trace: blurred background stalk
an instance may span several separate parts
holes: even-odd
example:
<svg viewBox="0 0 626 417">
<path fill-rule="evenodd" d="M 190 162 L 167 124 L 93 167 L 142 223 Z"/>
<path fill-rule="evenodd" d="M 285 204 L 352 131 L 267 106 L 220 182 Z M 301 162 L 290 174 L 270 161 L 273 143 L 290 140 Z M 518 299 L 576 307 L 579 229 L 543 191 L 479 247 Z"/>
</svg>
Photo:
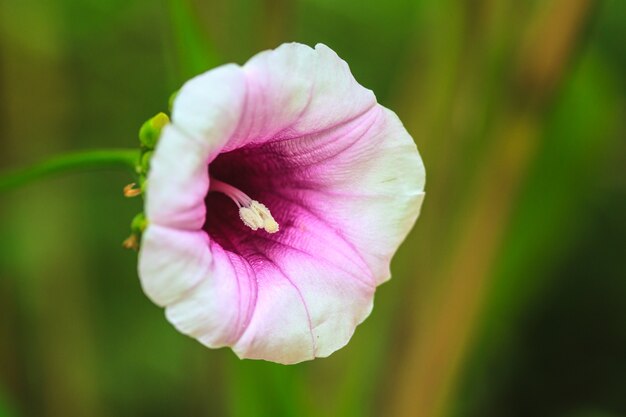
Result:
<svg viewBox="0 0 626 417">
<path fill-rule="evenodd" d="M 479 159 L 474 161 L 475 178 L 466 179 L 466 173 L 458 170 L 456 164 L 445 163 L 455 157 L 455 151 L 447 152 L 430 164 L 438 164 L 430 171 L 429 199 L 455 207 L 450 216 L 441 217 L 432 227 L 444 233 L 444 241 L 439 244 L 446 248 L 443 256 L 431 258 L 432 268 L 428 283 L 437 287 L 425 289 L 424 295 L 415 300 L 414 326 L 408 330 L 411 335 L 395 386 L 397 395 L 391 397 L 392 415 L 428 417 L 443 416 L 451 399 L 455 381 L 476 324 L 476 318 L 483 302 L 495 259 L 500 253 L 504 236 L 514 206 L 519 199 L 520 186 L 526 178 L 529 166 L 536 153 L 541 135 L 542 115 L 552 99 L 577 43 L 593 11 L 591 1 L 557 0 L 543 3 L 528 15 L 527 31 L 520 33 L 514 48 L 519 51 L 511 63 L 512 74 L 499 88 L 511 92 L 495 111 L 497 120 L 487 134 L 486 142 Z M 464 192 L 454 195 L 455 188 L 446 187 L 445 181 L 464 184 Z M 424 247 L 432 245 L 432 235 L 423 234 L 418 245 Z M 478 78 L 465 78 L 465 82 L 486 83 L 483 72 Z M 446 212 L 446 208 L 431 206 L 430 210 Z M 433 139 L 437 135 L 425 133 L 425 137 Z M 452 231 L 445 225 L 451 223 L 456 227 Z"/>
</svg>

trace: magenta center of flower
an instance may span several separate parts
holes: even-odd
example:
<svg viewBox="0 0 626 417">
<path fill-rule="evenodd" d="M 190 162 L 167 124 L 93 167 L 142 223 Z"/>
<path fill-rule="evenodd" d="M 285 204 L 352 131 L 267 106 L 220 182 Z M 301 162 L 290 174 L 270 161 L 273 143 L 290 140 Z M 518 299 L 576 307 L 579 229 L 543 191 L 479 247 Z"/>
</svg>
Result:
<svg viewBox="0 0 626 417">
<path fill-rule="evenodd" d="M 260 146 L 247 146 L 221 153 L 210 160 L 208 167 L 209 181 L 209 189 L 204 200 L 206 212 L 203 229 L 215 244 L 227 251 L 255 261 L 269 255 L 272 251 L 289 245 L 294 234 L 293 223 L 303 218 L 299 204 L 307 204 L 292 192 L 293 187 L 299 187 L 297 167 L 293 159 L 281 155 L 279 143 L 267 143 Z"/>
<path fill-rule="evenodd" d="M 273 217 L 269 209 L 264 204 L 252 199 L 242 191 L 231 185 L 212 177 L 210 177 L 210 183 L 209 192 L 218 192 L 223 194 L 230 198 L 239 208 L 239 214 L 240 218 L 244 224 L 253 230 L 263 229 L 268 233 L 275 233 L 279 231 L 279 226 Z"/>
</svg>

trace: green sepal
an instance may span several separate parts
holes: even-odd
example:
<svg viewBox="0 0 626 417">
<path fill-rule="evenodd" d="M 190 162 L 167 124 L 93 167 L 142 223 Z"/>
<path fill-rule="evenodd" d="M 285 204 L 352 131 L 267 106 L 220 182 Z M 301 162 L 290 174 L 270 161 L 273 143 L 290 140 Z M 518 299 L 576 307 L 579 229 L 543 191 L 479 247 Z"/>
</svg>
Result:
<svg viewBox="0 0 626 417">
<path fill-rule="evenodd" d="M 142 173 L 146 173 L 149 171 L 150 161 L 151 158 L 153 154 L 153 151 L 147 151 L 141 156 L 140 167 Z"/>
</svg>

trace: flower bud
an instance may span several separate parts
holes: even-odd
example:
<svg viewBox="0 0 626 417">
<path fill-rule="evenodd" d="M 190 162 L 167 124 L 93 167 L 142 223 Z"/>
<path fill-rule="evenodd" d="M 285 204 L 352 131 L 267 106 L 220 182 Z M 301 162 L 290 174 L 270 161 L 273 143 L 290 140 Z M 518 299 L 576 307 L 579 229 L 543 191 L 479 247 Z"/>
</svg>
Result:
<svg viewBox="0 0 626 417">
<path fill-rule="evenodd" d="M 134 233 L 140 234 L 144 231 L 147 226 L 148 222 L 143 212 L 136 214 L 131 223 L 131 232 Z"/>
<path fill-rule="evenodd" d="M 161 112 L 156 115 L 144 123 L 141 127 L 139 133 L 139 139 L 142 145 L 150 149 L 154 149 L 159 138 L 162 128 L 169 123 L 169 117 L 164 113 Z"/>
<path fill-rule="evenodd" d="M 143 232 L 146 228 L 148 224 L 148 222 L 143 212 L 137 214 L 133 219 L 130 226 L 131 234 L 123 241 L 122 246 L 127 249 L 138 250 L 140 245 L 141 236 Z"/>
</svg>

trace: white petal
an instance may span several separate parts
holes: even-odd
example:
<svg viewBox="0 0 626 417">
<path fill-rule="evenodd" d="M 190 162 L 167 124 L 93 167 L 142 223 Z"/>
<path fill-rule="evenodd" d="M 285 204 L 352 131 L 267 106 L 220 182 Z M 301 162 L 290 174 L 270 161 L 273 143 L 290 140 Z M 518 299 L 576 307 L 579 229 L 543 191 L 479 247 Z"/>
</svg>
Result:
<svg viewBox="0 0 626 417">
<path fill-rule="evenodd" d="M 209 147 L 198 139 L 194 139 L 181 132 L 176 126 L 168 125 L 163 129 L 156 151 L 152 157 L 146 196 L 146 215 L 150 223 L 176 228 L 191 230 L 199 230 L 204 223 L 206 212 L 204 201 L 209 185 L 208 167 Z"/>
<path fill-rule="evenodd" d="M 247 327 L 255 307 L 257 295 L 256 282 L 249 265 L 237 255 L 224 251 L 217 244 L 212 244 L 211 249 L 214 261 L 210 269 L 199 284 L 189 291 L 184 298 L 168 306 L 166 312 L 167 318 L 181 332 L 196 338 L 204 344 L 213 348 L 220 347 L 232 344 L 243 332 Z"/>
<path fill-rule="evenodd" d="M 191 137 L 198 138 L 209 144 L 211 150 L 219 150 L 228 140 L 239 122 L 246 97 L 246 81 L 242 68 L 234 64 L 228 64 L 216 68 L 200 75 L 186 82 L 177 94 L 173 104 L 172 122 Z"/>
<path fill-rule="evenodd" d="M 141 249 L 139 259 L 139 273 L 144 291 L 154 303 L 163 306 L 170 304 L 186 296 L 187 292 L 208 276 L 211 270 L 212 258 L 211 253 L 208 248 L 208 238 L 205 232 L 177 230 L 156 225 L 149 225 L 142 236 Z"/>
</svg>

